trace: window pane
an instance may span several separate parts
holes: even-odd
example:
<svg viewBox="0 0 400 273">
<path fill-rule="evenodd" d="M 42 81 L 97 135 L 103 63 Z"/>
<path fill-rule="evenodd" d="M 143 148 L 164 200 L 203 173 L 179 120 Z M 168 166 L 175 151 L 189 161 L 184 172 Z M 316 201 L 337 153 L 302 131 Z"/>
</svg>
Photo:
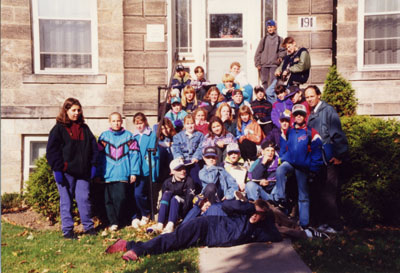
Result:
<svg viewBox="0 0 400 273">
<path fill-rule="evenodd" d="M 242 26 L 242 14 L 210 14 L 210 38 L 243 38 L 242 31 L 243 31 Z"/>
<path fill-rule="evenodd" d="M 366 13 L 373 12 L 387 12 L 400 11 L 400 0 L 365 0 L 365 11 Z"/>
<path fill-rule="evenodd" d="M 90 9 L 91 1 L 87 0 L 38 0 L 38 12 L 39 16 L 49 17 L 54 18 L 68 18 L 72 19 L 75 18 L 90 18 Z"/>
<path fill-rule="evenodd" d="M 400 64 L 400 39 L 389 39 L 385 40 L 372 40 L 364 42 L 364 62 L 366 65 L 381 64 Z"/>
<path fill-rule="evenodd" d="M 380 15 L 378 16 L 365 16 L 365 33 L 364 35 L 365 39 L 384 38 L 391 38 L 400 37 L 400 15 Z"/>
<path fill-rule="evenodd" d="M 34 161 L 39 158 L 43 156 L 46 152 L 46 148 L 47 142 L 40 142 L 32 141 L 30 147 L 30 159 L 29 163 L 30 165 L 34 165 Z"/>
<path fill-rule="evenodd" d="M 267 35 L 267 28 L 265 26 L 265 22 L 267 22 L 269 20 L 274 19 L 274 1 L 272 0 L 265 0 L 264 5 L 264 25 L 265 33 L 263 34 Z"/>
<path fill-rule="evenodd" d="M 178 52 L 191 52 L 191 41 L 192 37 L 191 28 L 191 0 L 177 0 L 176 5 L 176 44 Z"/>
</svg>

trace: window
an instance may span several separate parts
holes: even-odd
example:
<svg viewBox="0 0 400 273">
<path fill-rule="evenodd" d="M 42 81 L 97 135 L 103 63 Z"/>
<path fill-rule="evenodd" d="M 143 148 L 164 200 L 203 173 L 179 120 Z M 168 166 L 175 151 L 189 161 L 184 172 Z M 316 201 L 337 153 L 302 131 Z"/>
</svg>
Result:
<svg viewBox="0 0 400 273">
<path fill-rule="evenodd" d="M 192 53 L 192 0 L 176 0 L 176 48 L 179 53 Z"/>
<path fill-rule="evenodd" d="M 243 14 L 239 13 L 227 13 L 225 14 L 209 14 L 209 33 L 210 47 L 243 47 Z"/>
<path fill-rule="evenodd" d="M 32 0 L 33 31 L 34 47 L 34 69 L 37 74 L 43 73 L 48 74 L 92 74 L 97 73 L 98 62 L 97 29 L 97 0 Z"/>
<path fill-rule="evenodd" d="M 262 26 L 264 30 L 264 35 L 267 35 L 267 27 L 266 29 L 265 23 L 269 20 L 275 20 L 274 13 L 275 15 L 275 11 L 274 7 L 276 7 L 275 2 L 274 0 L 265 0 L 263 8 L 264 8 L 264 18 L 263 22 L 264 22 Z"/>
<path fill-rule="evenodd" d="M 359 26 L 359 35 L 363 35 L 359 39 L 362 43 L 359 47 L 359 66 L 362 68 L 379 68 L 386 69 L 395 68 L 400 69 L 400 0 L 383 0 L 379 1 L 373 0 L 361 0 L 359 10 L 362 20 Z"/>
<path fill-rule="evenodd" d="M 35 160 L 41 157 L 46 153 L 46 149 L 48 137 L 46 136 L 25 136 L 24 139 L 24 156 L 23 163 L 24 161 L 23 174 L 23 180 L 25 181 L 29 179 L 29 175 L 35 168 Z"/>
</svg>

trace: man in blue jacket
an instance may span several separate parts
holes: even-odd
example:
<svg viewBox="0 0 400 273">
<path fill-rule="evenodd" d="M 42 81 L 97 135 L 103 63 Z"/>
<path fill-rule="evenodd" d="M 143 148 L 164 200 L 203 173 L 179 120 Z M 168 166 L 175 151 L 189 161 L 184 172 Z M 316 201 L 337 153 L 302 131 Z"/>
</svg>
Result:
<svg viewBox="0 0 400 273">
<path fill-rule="evenodd" d="M 293 106 L 292 113 L 295 118 L 294 125 L 281 135 L 280 146 L 281 146 L 280 155 L 281 163 L 276 172 L 276 194 L 274 197 L 275 201 L 284 202 L 285 198 L 285 189 L 288 173 L 294 172 L 296 177 L 298 188 L 298 194 L 299 214 L 300 226 L 304 229 L 308 227 L 309 223 L 309 202 L 308 176 L 314 177 L 319 171 L 322 164 L 322 157 L 321 148 L 322 144 L 321 139 L 317 131 L 306 126 L 305 119 L 307 114 L 306 107 L 302 104 L 297 104 Z"/>
<path fill-rule="evenodd" d="M 312 110 L 308 120 L 308 125 L 318 131 L 322 139 L 323 146 L 323 154 L 324 166 L 322 169 L 322 181 L 317 183 L 318 189 L 316 196 L 319 200 L 319 204 L 316 206 L 319 210 L 319 220 L 322 223 L 318 229 L 324 232 L 335 232 L 343 228 L 339 215 L 337 204 L 337 199 L 340 187 L 339 182 L 339 170 L 342 163 L 347 157 L 348 149 L 348 141 L 342 129 L 340 119 L 334 107 L 321 100 L 321 92 L 317 86 L 311 85 L 305 89 L 306 100 Z"/>
<path fill-rule="evenodd" d="M 113 253 L 123 251 L 127 251 L 122 257 L 124 260 L 131 261 L 137 260 L 139 256 L 165 253 L 171 251 L 187 248 L 194 246 L 230 246 L 254 242 L 265 242 L 270 241 L 275 242 L 283 240 L 281 236 L 274 224 L 274 219 L 267 203 L 262 200 L 258 200 L 254 203 L 242 202 L 235 200 L 228 200 L 223 203 L 222 208 L 229 216 L 210 216 L 198 217 L 180 225 L 173 233 L 165 234 L 156 237 L 146 242 L 140 242 L 120 240 L 107 248 L 106 253 Z"/>
</svg>

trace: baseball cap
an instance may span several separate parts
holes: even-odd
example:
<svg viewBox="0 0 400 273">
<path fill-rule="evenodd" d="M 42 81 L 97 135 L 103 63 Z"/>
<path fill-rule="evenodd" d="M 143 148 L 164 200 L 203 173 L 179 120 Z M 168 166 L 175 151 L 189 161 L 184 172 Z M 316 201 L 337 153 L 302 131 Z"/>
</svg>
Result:
<svg viewBox="0 0 400 273">
<path fill-rule="evenodd" d="M 287 89 L 289 92 L 289 94 L 285 97 L 289 98 L 293 96 L 298 92 L 301 90 L 298 86 L 291 86 Z"/>
<path fill-rule="evenodd" d="M 266 26 L 276 26 L 276 24 L 274 20 L 270 20 L 266 21 Z"/>
<path fill-rule="evenodd" d="M 180 158 L 176 158 L 178 159 L 175 159 L 171 161 L 169 166 L 171 171 L 174 170 L 176 170 L 184 166 L 185 166 L 184 161 Z"/>
<path fill-rule="evenodd" d="M 210 146 L 203 149 L 203 156 L 206 157 L 210 156 L 217 157 L 217 152 L 216 147 L 212 146 Z"/>
<path fill-rule="evenodd" d="M 183 71 L 184 70 L 184 66 L 180 64 L 176 66 L 176 71 Z"/>
<path fill-rule="evenodd" d="M 236 143 L 231 143 L 227 146 L 226 150 L 228 154 L 232 152 L 236 152 L 240 153 L 239 145 Z"/>
<path fill-rule="evenodd" d="M 279 119 L 280 120 L 285 120 L 290 121 L 291 117 L 289 113 L 285 111 L 281 113 Z"/>
<path fill-rule="evenodd" d="M 171 104 L 177 103 L 181 103 L 181 99 L 178 97 L 173 97 L 171 100 Z"/>
<path fill-rule="evenodd" d="M 301 113 L 305 116 L 307 115 L 307 111 L 305 106 L 302 104 L 297 104 L 293 106 L 292 111 L 293 115 L 295 115 L 297 113 Z"/>
</svg>

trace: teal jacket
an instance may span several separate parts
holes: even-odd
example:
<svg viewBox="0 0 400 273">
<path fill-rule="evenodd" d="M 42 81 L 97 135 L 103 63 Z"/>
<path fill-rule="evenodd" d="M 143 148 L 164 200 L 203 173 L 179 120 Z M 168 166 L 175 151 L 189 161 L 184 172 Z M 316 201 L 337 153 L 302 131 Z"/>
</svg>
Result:
<svg viewBox="0 0 400 273">
<path fill-rule="evenodd" d="M 146 127 L 141 135 L 136 129 L 133 133 L 133 138 L 137 141 L 139 145 L 141 161 L 140 166 L 140 176 L 150 176 L 149 159 L 147 149 L 154 149 L 156 141 L 156 132 L 151 130 L 152 129 L 148 127 Z M 152 178 L 153 182 L 156 182 L 158 177 L 158 162 L 159 160 L 158 155 L 158 151 L 154 156 L 151 152 L 152 172 Z"/>
</svg>

